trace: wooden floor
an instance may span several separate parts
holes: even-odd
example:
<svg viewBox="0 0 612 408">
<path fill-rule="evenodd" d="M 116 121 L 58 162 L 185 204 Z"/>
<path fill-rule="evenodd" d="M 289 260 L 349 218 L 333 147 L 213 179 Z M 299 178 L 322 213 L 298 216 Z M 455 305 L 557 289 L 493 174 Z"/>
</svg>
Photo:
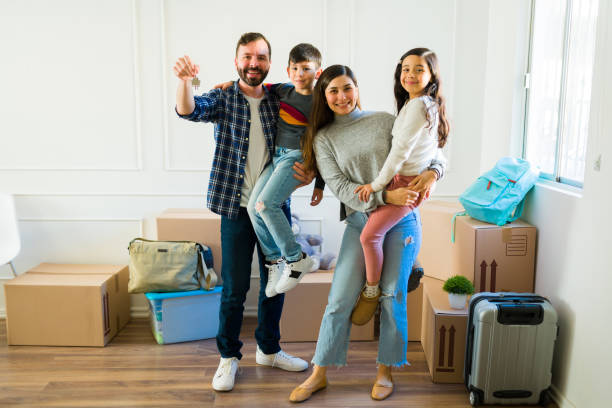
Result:
<svg viewBox="0 0 612 408">
<path fill-rule="evenodd" d="M 233 392 L 219 393 L 212 390 L 210 383 L 219 361 L 214 339 L 170 345 L 159 345 L 154 341 L 147 319 L 133 319 L 106 348 L 63 347 L 7 346 L 4 320 L 0 320 L 0 407 L 264 407 L 268 408 L 298 406 L 289 402 L 288 397 L 292 389 L 306 378 L 309 372 L 293 373 L 256 365 L 254 356 L 256 345 L 253 335 L 255 322 L 252 318 L 246 318 L 241 339 L 244 343 L 239 375 Z M 377 402 L 370 399 L 369 394 L 375 373 L 376 342 L 351 342 L 347 367 L 328 369 L 329 386 L 301 405 L 305 407 L 469 407 L 467 392 L 462 384 L 433 384 L 430 379 L 421 345 L 417 342 L 410 342 L 408 356 L 411 366 L 394 371 L 396 390 L 387 401 Z M 284 350 L 310 361 L 314 352 L 315 343 L 287 343 L 282 345 Z"/>
</svg>

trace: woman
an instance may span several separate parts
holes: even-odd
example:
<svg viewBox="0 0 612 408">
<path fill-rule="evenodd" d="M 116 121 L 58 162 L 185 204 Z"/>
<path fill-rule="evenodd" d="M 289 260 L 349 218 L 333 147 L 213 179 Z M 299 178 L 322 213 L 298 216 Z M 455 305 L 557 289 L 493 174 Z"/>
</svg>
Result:
<svg viewBox="0 0 612 408">
<path fill-rule="evenodd" d="M 314 90 L 312 111 L 308 129 L 303 142 L 304 165 L 311 170 L 317 166 L 322 177 L 341 203 L 341 219 L 347 222 L 325 312 L 321 325 L 313 362 L 314 368 L 311 376 L 291 393 L 290 400 L 294 402 L 305 401 L 313 393 L 327 386 L 326 369 L 329 365 L 345 366 L 351 324 L 349 316 L 364 284 L 365 263 L 359 236 L 367 220 L 366 213 L 385 203 L 403 205 L 414 204 L 419 197 L 426 197 L 436 178 L 436 170 L 426 170 L 413 181 L 410 186 L 371 194 L 368 201 L 362 202 L 354 192 L 357 187 L 374 179 L 379 172 L 390 150 L 394 116 L 383 112 L 364 112 L 359 109 L 359 94 L 356 79 L 349 67 L 333 64 L 322 73 Z M 420 245 L 421 229 L 418 211 L 414 211 L 397 223 L 387 234 L 384 245 L 385 261 L 381 282 L 381 311 L 377 377 L 371 394 L 372 398 L 379 400 L 387 398 L 394 390 L 390 367 L 406 365 L 407 335 L 406 298 L 408 278 Z M 436 168 L 439 175 L 444 169 L 440 166 Z"/>
</svg>

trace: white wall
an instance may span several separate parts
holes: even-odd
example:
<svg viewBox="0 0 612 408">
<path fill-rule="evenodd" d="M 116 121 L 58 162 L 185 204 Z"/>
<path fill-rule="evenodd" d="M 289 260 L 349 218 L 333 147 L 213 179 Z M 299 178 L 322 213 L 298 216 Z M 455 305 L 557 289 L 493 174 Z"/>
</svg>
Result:
<svg viewBox="0 0 612 408">
<path fill-rule="evenodd" d="M 260 0 L 257 8 L 238 0 L 218 2 L 156 0 L 56 1 L 29 0 L 0 2 L 0 47 L 3 51 L 0 67 L 0 86 L 4 96 L 0 101 L 0 190 L 15 194 L 23 248 L 15 263 L 20 273 L 41 262 L 128 263 L 127 243 L 136 236 L 155 238 L 155 215 L 170 207 L 203 207 L 214 145 L 212 125 L 179 120 L 174 113 L 176 81 L 171 69 L 176 58 L 186 53 L 201 65 L 202 90 L 237 76 L 233 62 L 236 41 L 243 31 L 261 31 L 272 43 L 272 66 L 268 81 L 287 81 L 285 68 L 289 49 L 299 42 L 311 42 L 322 50 L 325 65 L 336 63 L 350 64 L 358 76 L 364 109 L 393 111 L 392 80 L 394 65 L 401 54 L 412 47 L 426 45 L 438 52 L 445 71 L 450 109 L 452 105 L 456 15 L 454 0 L 437 0 L 426 5 L 418 1 L 344 1 L 318 0 L 299 8 L 300 21 L 286 17 L 297 11 L 282 0 Z M 323 233 L 325 240 L 323 251 L 338 251 L 344 225 L 338 221 L 339 203 L 329 192 L 319 207 L 308 206 L 312 186 L 295 192 L 292 210 L 303 217 L 307 231 Z M 255 313 L 259 271 L 253 270 L 251 295 L 247 300 L 247 313 Z M 143 295 L 132 296 L 133 315 L 144 315 L 148 312 Z M 406 29 L 405 17 L 413 12 L 420 16 Z M 0 267 L 0 281 L 10 277 L 9 267 Z M 4 315 L 4 296 L 0 289 L 0 316 Z M 429 30 L 434 21 L 439 30 Z M 444 184 L 437 191 L 444 194 Z"/>
<path fill-rule="evenodd" d="M 553 187 L 542 185 L 536 188 L 528 208 L 527 219 L 539 225 L 540 236 L 538 249 L 536 289 L 551 299 L 559 311 L 561 332 L 557 346 L 553 373 L 555 386 L 563 396 L 561 407 L 598 407 L 609 406 L 609 368 L 612 364 L 612 352 L 609 346 L 612 335 L 609 312 L 612 307 L 610 292 L 612 285 L 610 251 L 612 223 L 609 216 L 612 195 L 610 191 L 612 147 L 610 140 L 612 133 L 612 106 L 609 99 L 612 94 L 612 46 L 612 31 L 607 23 L 612 21 L 612 7 L 608 1 L 600 1 L 600 8 L 589 136 L 584 186 L 583 190 L 577 194 L 557 190 Z M 601 154 L 601 170 L 594 170 L 594 163 Z"/>
</svg>

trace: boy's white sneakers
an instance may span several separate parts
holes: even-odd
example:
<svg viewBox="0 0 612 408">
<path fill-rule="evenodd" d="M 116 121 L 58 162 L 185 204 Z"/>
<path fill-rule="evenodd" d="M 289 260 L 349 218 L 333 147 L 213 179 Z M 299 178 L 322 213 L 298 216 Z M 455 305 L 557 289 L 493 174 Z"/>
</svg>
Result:
<svg viewBox="0 0 612 408">
<path fill-rule="evenodd" d="M 217 369 L 213 378 L 212 385 L 213 389 L 217 391 L 230 391 L 234 388 L 235 379 L 238 369 L 238 360 L 236 357 L 226 358 L 221 357 L 219 365 Z"/>
<path fill-rule="evenodd" d="M 282 271 L 282 274 L 275 287 L 276 293 L 284 293 L 294 288 L 299 283 L 303 276 L 311 271 L 315 261 L 309 256 L 303 252 L 302 257 L 299 261 L 291 262 L 286 262 Z"/>
<path fill-rule="evenodd" d="M 275 288 L 282 274 L 285 265 L 284 260 L 280 260 L 277 262 L 269 265 L 265 265 L 268 270 L 268 279 L 265 290 L 265 295 L 269 298 L 276 296 L 278 293 Z"/>
<path fill-rule="evenodd" d="M 304 360 L 298 357 L 292 356 L 281 350 L 279 352 L 272 354 L 264 354 L 257 345 L 256 356 L 256 362 L 257 364 L 275 367 L 288 371 L 292 371 L 297 372 L 306 370 L 308 367 L 308 363 Z"/>
</svg>

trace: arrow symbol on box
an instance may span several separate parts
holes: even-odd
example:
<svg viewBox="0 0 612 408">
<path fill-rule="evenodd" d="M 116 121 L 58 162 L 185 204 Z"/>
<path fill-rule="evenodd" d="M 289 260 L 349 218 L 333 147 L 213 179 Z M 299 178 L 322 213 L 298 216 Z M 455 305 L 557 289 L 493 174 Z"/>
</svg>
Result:
<svg viewBox="0 0 612 408">
<path fill-rule="evenodd" d="M 480 265 L 481 269 L 480 284 L 480 290 L 478 291 L 482 292 L 486 291 L 486 277 L 487 263 L 483 260 L 481 264 Z"/>
<path fill-rule="evenodd" d="M 454 345 L 455 333 L 456 331 L 453 325 L 449 330 L 449 352 L 448 363 L 448 367 L 452 367 L 453 366 L 454 352 Z"/>
<path fill-rule="evenodd" d="M 445 339 L 446 329 L 443 325 L 440 329 L 440 337 L 439 356 L 438 366 L 443 366 L 444 360 L 445 343 Z"/>
<path fill-rule="evenodd" d="M 490 291 L 492 292 L 496 292 L 496 268 L 498 264 L 497 264 L 495 260 L 493 260 L 491 264 L 491 284 Z"/>
</svg>

